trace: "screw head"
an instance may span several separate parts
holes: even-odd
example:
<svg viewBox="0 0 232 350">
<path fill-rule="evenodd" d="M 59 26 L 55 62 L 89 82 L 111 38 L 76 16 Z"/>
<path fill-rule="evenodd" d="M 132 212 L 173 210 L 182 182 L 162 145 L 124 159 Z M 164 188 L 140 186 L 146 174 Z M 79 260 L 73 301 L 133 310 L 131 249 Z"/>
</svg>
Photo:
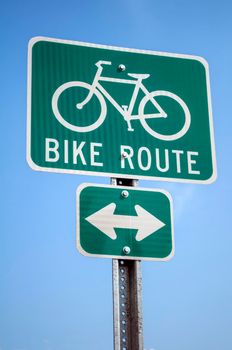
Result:
<svg viewBox="0 0 232 350">
<path fill-rule="evenodd" d="M 122 248 L 124 249 L 123 250 L 124 254 L 128 255 L 129 254 L 131 250 L 130 247 L 126 246 Z"/>
<path fill-rule="evenodd" d="M 127 190 L 123 190 L 121 193 L 121 195 L 123 198 L 127 198 L 129 196 L 129 192 Z"/>
<path fill-rule="evenodd" d="M 125 71 L 126 68 L 125 65 L 121 64 L 118 66 L 118 71 L 120 72 Z"/>
<path fill-rule="evenodd" d="M 122 152 L 121 157 L 125 159 L 125 157 L 126 159 L 128 154 L 126 152 Z"/>
</svg>

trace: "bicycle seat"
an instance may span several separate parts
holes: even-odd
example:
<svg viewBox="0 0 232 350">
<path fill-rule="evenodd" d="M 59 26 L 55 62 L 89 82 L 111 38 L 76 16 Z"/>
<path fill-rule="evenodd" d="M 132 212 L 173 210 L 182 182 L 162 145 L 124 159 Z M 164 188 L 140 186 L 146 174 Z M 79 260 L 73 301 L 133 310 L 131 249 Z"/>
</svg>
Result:
<svg viewBox="0 0 232 350">
<path fill-rule="evenodd" d="M 146 79 L 151 75 L 149 74 L 140 74 L 128 73 L 128 77 L 129 76 L 136 79 L 142 79 L 140 80 Z"/>
</svg>

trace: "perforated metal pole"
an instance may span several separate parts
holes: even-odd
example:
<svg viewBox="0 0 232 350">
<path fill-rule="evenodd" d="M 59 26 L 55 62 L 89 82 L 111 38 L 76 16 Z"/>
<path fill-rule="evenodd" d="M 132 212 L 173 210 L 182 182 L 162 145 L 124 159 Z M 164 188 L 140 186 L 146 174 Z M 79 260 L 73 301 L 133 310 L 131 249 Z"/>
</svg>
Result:
<svg viewBox="0 0 232 350">
<path fill-rule="evenodd" d="M 142 281 L 140 261 L 134 260 L 121 260 L 113 259 L 112 267 L 113 277 L 113 300 L 114 322 L 114 350 L 144 350 L 143 339 L 143 329 L 142 306 Z M 112 179 L 112 185 L 131 186 L 135 186 L 137 182 L 136 180 L 124 179 Z"/>
</svg>

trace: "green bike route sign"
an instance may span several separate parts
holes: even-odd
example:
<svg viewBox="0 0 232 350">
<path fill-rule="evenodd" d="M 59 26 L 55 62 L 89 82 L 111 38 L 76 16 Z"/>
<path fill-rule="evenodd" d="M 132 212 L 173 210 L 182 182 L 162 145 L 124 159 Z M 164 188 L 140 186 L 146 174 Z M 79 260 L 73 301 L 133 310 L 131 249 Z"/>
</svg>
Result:
<svg viewBox="0 0 232 350">
<path fill-rule="evenodd" d="M 149 260 L 169 260 L 174 254 L 172 200 L 170 194 L 164 190 L 146 189 L 129 187 L 83 184 L 77 190 L 77 249 L 84 255 L 95 257 L 115 258 Z"/>
<path fill-rule="evenodd" d="M 212 183 L 216 177 L 216 163 L 208 68 L 206 61 L 202 58 L 194 56 L 129 49 L 46 38 L 31 38 L 28 53 L 28 111 L 27 134 L 27 161 L 33 169 L 45 171 L 97 175 L 112 177 L 204 183 Z"/>
</svg>

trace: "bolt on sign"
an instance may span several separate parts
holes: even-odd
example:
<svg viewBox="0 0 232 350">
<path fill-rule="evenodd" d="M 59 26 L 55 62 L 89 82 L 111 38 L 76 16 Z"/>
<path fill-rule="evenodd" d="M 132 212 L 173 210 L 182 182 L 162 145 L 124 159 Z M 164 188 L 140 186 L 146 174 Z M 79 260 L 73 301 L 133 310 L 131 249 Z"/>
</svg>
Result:
<svg viewBox="0 0 232 350">
<path fill-rule="evenodd" d="M 32 169 L 54 172 L 74 173 L 115 177 L 188 182 L 209 183 L 216 179 L 216 167 L 208 65 L 202 57 L 121 48 L 46 38 L 32 38 L 29 44 L 28 65 L 28 117 L 27 140 L 27 159 Z"/>
<path fill-rule="evenodd" d="M 172 200 L 168 192 L 161 190 L 126 187 L 119 186 L 82 184 L 77 190 L 77 249 L 84 255 L 97 257 L 149 260 L 169 260 L 174 254 Z"/>
</svg>

